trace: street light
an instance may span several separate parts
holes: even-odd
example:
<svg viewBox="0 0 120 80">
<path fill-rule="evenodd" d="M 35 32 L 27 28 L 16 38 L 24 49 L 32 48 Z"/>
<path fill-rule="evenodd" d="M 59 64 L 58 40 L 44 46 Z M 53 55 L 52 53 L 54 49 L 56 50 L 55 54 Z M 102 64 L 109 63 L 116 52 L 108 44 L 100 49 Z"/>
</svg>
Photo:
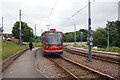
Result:
<svg viewBox="0 0 120 80">
<path fill-rule="evenodd" d="M 48 27 L 48 32 L 49 30 L 49 26 L 51 25 L 45 25 Z"/>
</svg>

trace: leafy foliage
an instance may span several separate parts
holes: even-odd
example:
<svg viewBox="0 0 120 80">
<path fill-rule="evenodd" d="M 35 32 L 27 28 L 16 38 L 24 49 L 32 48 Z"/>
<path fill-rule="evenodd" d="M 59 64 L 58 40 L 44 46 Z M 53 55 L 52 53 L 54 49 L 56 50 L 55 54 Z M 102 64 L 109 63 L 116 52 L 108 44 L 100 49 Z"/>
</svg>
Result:
<svg viewBox="0 0 120 80">
<path fill-rule="evenodd" d="M 98 28 L 95 32 L 94 30 L 92 34 L 93 38 L 93 45 L 96 46 L 103 47 L 107 45 L 107 31 L 103 28 Z"/>
<path fill-rule="evenodd" d="M 29 48 L 28 45 L 22 45 L 20 48 L 19 44 L 8 41 L 2 40 L 2 60 L 4 60 L 16 53 L 26 48 Z"/>
<path fill-rule="evenodd" d="M 82 41 L 87 41 L 87 34 L 88 34 L 88 31 L 84 29 L 80 29 L 79 31 L 76 31 L 76 41 L 81 41 L 81 38 L 82 38 Z M 74 42 L 74 37 L 75 35 L 74 35 L 74 32 L 68 32 L 64 34 L 64 40 L 65 42 Z M 82 31 L 83 33 L 81 33 Z M 83 36 L 81 37 L 81 36 Z"/>
<path fill-rule="evenodd" d="M 108 31 L 108 26 L 109 28 L 109 45 L 112 46 L 120 47 L 120 38 L 119 40 L 120 36 L 120 21 L 113 21 L 109 22 L 109 20 L 107 24 L 106 23 L 106 28 L 99 28 L 95 31 L 94 31 L 92 35 L 93 35 L 93 45 L 96 46 L 103 46 L 101 47 L 107 46 L 107 42 L 108 34 L 107 35 Z"/>
<path fill-rule="evenodd" d="M 108 20 L 108 23 L 106 25 L 110 26 L 109 27 L 109 42 L 110 46 L 119 47 L 120 47 L 120 21 L 111 21 L 109 22 Z M 107 28 L 98 28 L 96 31 L 92 31 L 93 40 L 92 43 L 93 41 L 93 46 L 104 47 L 108 46 L 107 45 L 107 41 L 108 35 L 107 34 L 108 30 L 107 26 L 105 27 Z M 81 41 L 81 37 L 79 36 L 81 36 L 81 32 L 83 32 L 83 34 L 82 39 L 83 37 L 82 41 L 87 41 L 88 31 L 84 29 L 80 29 L 79 31 L 76 31 L 76 41 Z M 74 32 L 68 32 L 64 34 L 64 42 L 74 42 Z"/>
<path fill-rule="evenodd" d="M 28 26 L 27 23 L 23 22 L 21 22 L 21 28 L 22 40 L 26 42 L 30 41 L 30 37 L 32 36 L 33 37 L 34 36 L 33 31 L 33 29 Z M 19 38 L 19 21 L 17 21 L 14 25 L 13 29 L 12 30 L 13 37 L 17 38 L 18 40 Z M 31 31 L 32 31 L 32 32 L 31 33 Z"/>
<path fill-rule="evenodd" d="M 107 25 L 109 26 L 109 36 L 110 38 L 109 37 L 110 41 L 110 46 L 115 46 L 120 47 L 120 21 L 111 21 L 110 23 L 109 21 Z M 107 28 L 106 26 L 106 30 L 108 30 Z"/>
</svg>

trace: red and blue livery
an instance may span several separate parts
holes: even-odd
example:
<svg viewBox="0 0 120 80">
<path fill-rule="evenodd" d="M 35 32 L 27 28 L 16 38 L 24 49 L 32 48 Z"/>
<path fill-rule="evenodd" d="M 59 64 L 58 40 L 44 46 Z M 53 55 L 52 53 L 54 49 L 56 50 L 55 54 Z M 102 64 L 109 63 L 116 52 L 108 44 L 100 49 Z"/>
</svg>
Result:
<svg viewBox="0 0 120 80">
<path fill-rule="evenodd" d="M 63 54 L 63 33 L 58 31 L 55 30 L 57 29 L 50 29 L 50 31 L 47 31 L 43 32 L 42 37 L 41 35 L 42 39 L 42 51 L 44 55 L 48 55 L 57 54 Z"/>
</svg>

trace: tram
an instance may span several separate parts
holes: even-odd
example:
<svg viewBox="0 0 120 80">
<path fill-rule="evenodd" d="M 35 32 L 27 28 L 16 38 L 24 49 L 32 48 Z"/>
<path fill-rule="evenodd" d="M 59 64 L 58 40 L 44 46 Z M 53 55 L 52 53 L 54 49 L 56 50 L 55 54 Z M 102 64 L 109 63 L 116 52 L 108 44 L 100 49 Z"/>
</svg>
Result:
<svg viewBox="0 0 120 80">
<path fill-rule="evenodd" d="M 41 38 L 42 36 L 42 53 L 45 55 L 60 54 L 63 54 L 63 33 L 59 31 L 56 31 L 56 29 L 50 29 L 50 31 L 45 31 L 43 32 Z"/>
</svg>

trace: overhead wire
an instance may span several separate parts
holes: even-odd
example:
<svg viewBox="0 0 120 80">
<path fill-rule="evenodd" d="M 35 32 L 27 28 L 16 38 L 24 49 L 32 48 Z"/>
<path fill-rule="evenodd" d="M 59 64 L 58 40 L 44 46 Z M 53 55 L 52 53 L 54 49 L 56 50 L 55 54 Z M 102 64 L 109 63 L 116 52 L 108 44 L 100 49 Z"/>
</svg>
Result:
<svg viewBox="0 0 120 80">
<path fill-rule="evenodd" d="M 58 0 L 56 0 L 54 5 L 51 10 L 49 15 L 48 18 L 50 17 L 56 5 Z"/>
<path fill-rule="evenodd" d="M 64 24 L 61 25 L 65 25 L 69 20 L 80 12 L 88 6 L 88 4 L 86 4 L 86 5 L 76 12 L 65 21 Z M 96 0 L 91 1 L 93 2 L 89 2 L 92 3 Z"/>
</svg>

